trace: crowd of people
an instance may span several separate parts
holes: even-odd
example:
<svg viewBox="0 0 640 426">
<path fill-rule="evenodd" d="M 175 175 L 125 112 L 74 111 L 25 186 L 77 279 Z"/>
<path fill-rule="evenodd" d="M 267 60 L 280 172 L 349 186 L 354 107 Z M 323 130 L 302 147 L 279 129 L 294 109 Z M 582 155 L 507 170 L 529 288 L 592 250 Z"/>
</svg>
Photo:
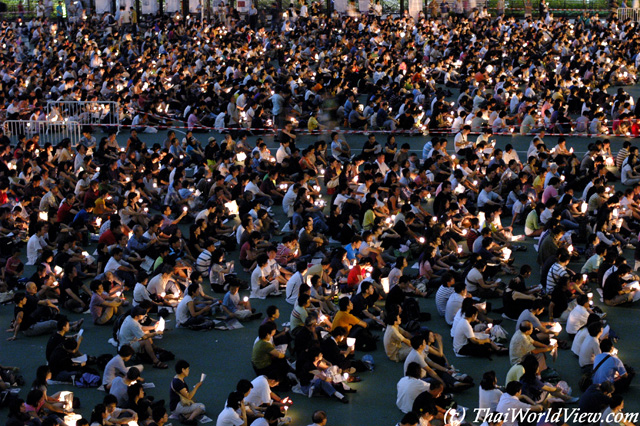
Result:
<svg viewBox="0 0 640 426">
<path fill-rule="evenodd" d="M 190 426 L 212 414 L 218 426 L 281 425 L 293 422 L 286 412 L 293 398 L 327 395 L 337 403 L 353 403 L 359 376 L 374 370 L 372 350 L 404 365 L 397 384 L 397 407 L 403 414 L 399 426 L 429 425 L 460 415 L 454 396 L 475 386 L 474 377 L 455 368 L 445 354 L 486 359 L 503 356 L 510 367 L 506 379 L 486 370 L 479 385 L 478 407 L 486 412 L 486 425 L 496 426 L 493 415 L 517 409 L 538 413 L 550 408 L 543 425 L 562 425 L 550 415 L 572 404 L 589 413 L 619 413 L 635 372 L 617 357 L 616 336 L 594 299 L 606 307 L 630 304 L 639 299 L 640 168 L 637 148 L 628 141 L 615 153 L 606 135 L 639 135 L 635 100 L 621 87 L 611 96 L 608 87 L 635 84 L 638 42 L 635 22 L 584 16 L 572 21 L 549 14 L 524 20 L 489 15 L 485 9 L 442 14 L 432 6 L 427 17 L 326 14 L 316 2 L 274 12 L 269 22 L 264 11 L 244 17 L 232 11 L 207 22 L 191 17 L 157 17 L 147 28 L 109 16 L 51 20 L 41 17 L 2 23 L 2 113 L 7 120 L 57 121 L 65 118 L 85 124 L 80 142 L 41 143 L 38 134 L 0 136 L 0 246 L 3 298 L 14 303 L 7 341 L 49 334 L 45 357 L 24 400 L 11 390 L 19 386 L 15 368 L 2 368 L 0 386 L 12 426 L 71 426 L 131 424 L 163 426 L 170 418 Z M 221 412 L 196 400 L 204 378 L 189 386 L 190 366 L 163 335 L 166 317 L 173 319 L 179 332 L 256 327 L 251 357 L 254 380 L 240 379 Z M 74 407 L 63 392 L 47 395 L 51 381 L 105 389 L 104 401 L 93 408 L 90 419 L 70 417 Z M 111 326 L 117 353 L 102 360 L 82 352 L 83 327 Z M 579 357 L 581 397 L 577 397 L 550 362 L 570 351 Z M 47 109 L 47 101 L 118 102 L 123 110 L 87 110 L 73 117 L 64 107 Z M 145 391 L 144 364 L 163 370 L 175 370 L 155 399 Z M 95 131 L 110 113 L 128 130 L 126 144 L 120 145 L 111 127 L 96 141 Z M 497 148 L 494 135 L 519 132 L 529 144 Z M 572 133 L 593 135 L 584 153 L 565 139 Z M 359 151 L 350 144 L 344 130 L 365 132 L 367 140 Z M 192 132 L 223 131 L 223 141 L 211 135 L 203 146 Z M 163 138 L 145 141 L 137 133 L 155 133 L 163 126 L 171 128 Z M 429 328 L 429 319 L 451 326 L 448 337 Z M 320 409 L 312 414 L 313 425 L 327 424 L 327 414 Z M 91 323 L 71 322 L 66 315 L 90 313 Z M 529 262 L 519 265 L 513 252 L 529 250 Z M 514 321 L 516 331 L 509 337 L 502 321 Z M 530 283 L 534 267 L 540 270 L 540 283 Z M 318 134 L 311 142 L 300 133 Z M 279 147 L 270 145 L 273 130 Z"/>
</svg>

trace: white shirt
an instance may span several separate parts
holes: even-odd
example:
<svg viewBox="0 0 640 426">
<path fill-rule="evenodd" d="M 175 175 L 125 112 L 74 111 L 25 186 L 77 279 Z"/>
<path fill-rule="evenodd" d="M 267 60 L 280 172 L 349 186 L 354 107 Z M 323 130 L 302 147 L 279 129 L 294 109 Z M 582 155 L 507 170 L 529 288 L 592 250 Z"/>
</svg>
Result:
<svg viewBox="0 0 640 426">
<path fill-rule="evenodd" d="M 115 273 L 118 269 L 119 267 L 124 266 L 113 257 L 111 257 L 107 263 L 104 269 L 104 273 L 109 272 Z"/>
<path fill-rule="evenodd" d="M 518 424 L 517 418 L 514 417 L 518 410 L 527 410 L 531 407 L 529 404 L 519 401 L 516 397 L 511 395 L 505 392 L 500 398 L 496 410 L 499 413 L 503 413 L 504 415 L 503 419 L 505 420 L 502 426 L 517 426 Z"/>
<path fill-rule="evenodd" d="M 587 310 L 584 306 L 579 305 L 572 309 L 567 320 L 566 327 L 567 333 L 572 334 L 576 334 L 580 328 L 584 326 L 587 322 L 589 316 L 589 312 Z"/>
<path fill-rule="evenodd" d="M 455 353 L 457 354 L 461 348 L 465 346 L 469 341 L 469 339 L 475 337 L 473 330 L 469 322 L 465 318 L 457 323 L 454 331 L 453 348 Z"/>
<path fill-rule="evenodd" d="M 584 341 L 589 335 L 587 327 L 584 327 L 577 332 L 575 336 L 571 347 L 571 351 L 576 355 L 579 356 L 580 352 L 581 346 Z"/>
<path fill-rule="evenodd" d="M 467 292 L 474 292 L 478 290 L 480 281 L 483 281 L 483 274 L 475 267 L 470 270 L 465 280 L 465 283 Z"/>
<path fill-rule="evenodd" d="M 479 409 L 485 409 L 489 408 L 490 412 L 495 412 L 498 403 L 503 393 L 498 389 L 485 390 L 479 387 Z"/>
<path fill-rule="evenodd" d="M 403 413 L 407 413 L 411 411 L 414 402 L 417 396 L 424 392 L 429 390 L 430 388 L 429 384 L 423 380 L 412 377 L 404 376 L 406 377 L 401 378 L 397 384 L 397 394 L 396 405 Z"/>
<path fill-rule="evenodd" d="M 258 293 L 261 287 L 260 284 L 260 278 L 265 278 L 266 274 L 261 267 L 255 267 L 251 275 L 251 292 L 250 297 L 255 298 L 259 297 Z"/>
<path fill-rule="evenodd" d="M 454 317 L 461 307 L 464 297 L 459 294 L 454 292 L 449 298 L 446 304 L 445 311 L 445 319 L 448 325 L 452 325 Z"/>
<path fill-rule="evenodd" d="M 27 265 L 35 265 L 39 256 L 38 250 L 42 250 L 43 246 L 39 237 L 35 234 L 28 239 L 27 245 Z"/>
<path fill-rule="evenodd" d="M 244 423 L 236 411 L 229 407 L 225 407 L 219 415 L 216 422 L 216 426 L 242 426 Z"/>
<path fill-rule="evenodd" d="M 176 321 L 179 326 L 187 322 L 191 316 L 188 307 L 188 303 L 193 301 L 193 297 L 187 294 L 179 303 L 176 309 Z"/>
<path fill-rule="evenodd" d="M 425 357 L 424 353 L 419 353 L 416 349 L 412 349 L 405 360 L 404 365 L 404 374 L 406 375 L 409 364 L 413 362 L 417 363 L 422 368 L 428 367 Z"/>
<path fill-rule="evenodd" d="M 286 287 L 286 300 L 288 304 L 294 305 L 297 300 L 299 292 L 300 287 L 304 281 L 302 276 L 300 272 L 296 272 L 287 282 Z"/>
<path fill-rule="evenodd" d="M 167 280 L 163 279 L 162 274 L 158 274 L 150 280 L 147 286 L 147 289 L 150 294 L 158 294 L 165 293 L 166 291 Z"/>
<path fill-rule="evenodd" d="M 116 355 L 106 365 L 104 370 L 102 384 L 105 386 L 110 385 L 113 380 L 116 376 L 124 376 L 128 371 L 129 367 L 126 367 L 125 364 L 120 355 Z"/>
<path fill-rule="evenodd" d="M 264 404 L 270 405 L 273 402 L 270 395 L 271 393 L 271 389 L 268 383 L 267 377 L 264 375 L 260 375 L 250 382 L 253 386 L 249 394 L 245 399 L 246 402 L 257 406 Z"/>
<path fill-rule="evenodd" d="M 579 363 L 580 367 L 582 367 L 593 364 L 595 356 L 601 354 L 599 339 L 590 335 L 585 338 L 580 348 L 579 355 Z"/>
<path fill-rule="evenodd" d="M 152 301 L 150 295 L 145 285 L 141 284 L 142 283 L 137 283 L 134 288 L 133 293 L 133 297 L 132 306 L 138 306 L 143 300 Z"/>
</svg>

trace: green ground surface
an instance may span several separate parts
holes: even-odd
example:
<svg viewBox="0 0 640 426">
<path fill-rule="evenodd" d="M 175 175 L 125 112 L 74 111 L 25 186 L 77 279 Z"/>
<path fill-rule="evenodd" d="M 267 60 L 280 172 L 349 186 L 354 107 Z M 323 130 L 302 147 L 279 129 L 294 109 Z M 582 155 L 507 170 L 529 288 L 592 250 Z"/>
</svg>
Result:
<svg viewBox="0 0 640 426">
<path fill-rule="evenodd" d="M 201 372 L 207 373 L 207 378 L 196 399 L 206 404 L 209 417 L 215 419 L 223 407 L 226 397 L 240 378 L 252 379 L 254 375 L 250 363 L 251 346 L 257 334 L 258 322 L 253 321 L 240 330 L 197 332 L 182 329 L 168 331 L 158 343 L 191 363 L 192 378 L 187 382 L 193 385 Z M 327 410 L 330 425 L 394 425 L 402 417 L 395 405 L 396 384 L 402 375 L 402 365 L 388 361 L 381 346 L 372 354 L 376 363 L 375 372 L 362 374 L 363 381 L 354 385 L 358 393 L 350 396 L 351 404 L 344 405 L 322 397 L 309 398 L 296 394 L 291 394 L 294 404 L 289 413 L 294 419 L 294 425 L 309 425 L 311 412 L 316 409 Z M 423 310 L 432 314 L 433 319 L 425 324 L 444 336 L 445 352 L 451 363 L 479 381 L 484 371 L 495 370 L 501 384 L 509 367 L 508 357 L 494 357 L 493 361 L 469 358 L 456 358 L 452 351 L 448 327 L 435 310 L 434 302 L 432 298 L 419 301 Z M 44 350 L 48 337 L 20 338 L 13 342 L 5 342 L 6 332 L 0 339 L 0 364 L 20 366 L 28 384 L 22 389 L 21 396 L 25 397 L 37 367 L 45 362 Z M 638 330 L 638 306 L 612 308 L 605 307 L 609 322 L 622 338 L 617 345 L 623 362 L 640 367 L 640 355 L 637 344 Z M 90 316 L 86 315 L 84 340 L 80 350 L 93 356 L 116 351 L 107 341 L 111 334 L 111 327 L 97 327 L 90 324 Z M 555 363 L 549 362 L 574 389 L 574 395 L 580 394 L 577 385 L 580 373 L 576 357 L 568 350 L 563 350 Z M 151 395 L 168 400 L 170 380 L 175 362 L 170 362 L 170 370 L 146 369 L 143 374 L 147 381 L 155 383 L 156 388 L 148 390 Z M 105 394 L 96 390 L 73 389 L 82 402 L 80 413 L 88 418 L 91 409 Z M 534 272 L 528 283 L 538 283 L 539 277 L 532 241 L 527 240 L 528 252 L 516 252 L 516 265 L 529 264 L 533 266 Z M 270 303 L 281 308 L 281 322 L 288 321 L 291 308 L 282 298 L 254 302 L 254 307 L 263 312 Z M 496 137 L 500 149 L 510 142 L 520 151 L 526 151 L 531 137 Z M 471 408 L 477 407 L 478 391 L 475 387 L 455 396 L 460 405 Z M 640 411 L 639 388 L 635 383 L 626 395 L 626 411 Z M 407 142 L 419 153 L 428 137 L 398 137 L 399 144 Z M 11 305 L 0 306 L 0 325 L 7 329 L 14 309 Z M 586 138 L 570 138 L 568 142 L 577 152 L 584 151 L 590 140 Z M 349 136 L 348 140 L 355 153 L 359 152 L 365 138 L 361 136 Z M 165 133 L 154 135 L 141 135 L 142 139 L 149 144 L 164 141 Z M 303 147 L 314 141 L 315 137 L 300 137 L 298 145 Z M 614 137 L 611 149 L 616 153 L 624 139 Z M 506 320 L 503 326 L 512 334 L 514 330 L 514 323 Z M 270 148 L 274 149 L 278 146 L 271 137 L 264 137 Z M 280 205 L 274 209 L 279 219 L 284 219 Z M 546 137 L 547 145 L 555 145 L 556 137 Z M 65 388 L 61 386 L 51 386 L 49 394 Z M 0 424 L 6 417 L 6 408 L 0 411 Z M 633 250 L 625 250 L 625 255 L 632 262 Z M 121 145 L 126 141 L 127 133 L 118 136 Z M 196 137 L 204 142 L 209 135 L 200 133 Z M 27 266 L 25 275 L 30 276 L 35 268 Z M 579 271 L 581 262 L 569 265 Z M 237 250 L 229 258 L 237 260 Z M 417 270 L 409 269 L 406 273 L 417 274 Z M 82 316 L 73 314 L 69 317 L 74 320 Z M 515 234 L 522 234 L 522 228 L 516 228 Z M 501 302 L 495 299 L 494 306 L 500 306 Z M 384 142 L 385 138 L 382 134 L 377 140 Z M 250 278 L 241 272 L 241 278 Z M 252 145 L 255 138 L 249 138 Z M 167 324 L 172 328 L 173 321 Z"/>
</svg>

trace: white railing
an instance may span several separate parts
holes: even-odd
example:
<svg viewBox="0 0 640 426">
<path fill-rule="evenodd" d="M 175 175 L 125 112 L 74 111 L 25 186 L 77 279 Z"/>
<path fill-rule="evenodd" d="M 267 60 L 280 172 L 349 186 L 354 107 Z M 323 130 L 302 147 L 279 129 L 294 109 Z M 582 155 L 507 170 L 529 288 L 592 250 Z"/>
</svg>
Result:
<svg viewBox="0 0 640 426">
<path fill-rule="evenodd" d="M 6 120 L 3 124 L 4 133 L 10 139 L 12 144 L 17 144 L 19 136 L 24 135 L 27 139 L 36 135 L 40 136 L 40 144 L 49 142 L 55 145 L 66 138 L 70 138 L 72 146 L 76 146 L 80 140 L 82 136 L 80 123 L 73 121 L 47 121 L 25 120 Z"/>
<path fill-rule="evenodd" d="M 617 16 L 620 21 L 627 21 L 625 20 L 630 19 L 634 22 L 640 22 L 640 9 L 630 8 L 618 8 L 617 11 Z"/>
<path fill-rule="evenodd" d="M 82 125 L 107 125 L 111 127 L 115 127 L 119 133 L 120 127 L 120 118 L 121 112 L 119 103 L 111 101 L 47 101 L 47 118 L 52 121 L 66 120 L 78 122 Z"/>
</svg>

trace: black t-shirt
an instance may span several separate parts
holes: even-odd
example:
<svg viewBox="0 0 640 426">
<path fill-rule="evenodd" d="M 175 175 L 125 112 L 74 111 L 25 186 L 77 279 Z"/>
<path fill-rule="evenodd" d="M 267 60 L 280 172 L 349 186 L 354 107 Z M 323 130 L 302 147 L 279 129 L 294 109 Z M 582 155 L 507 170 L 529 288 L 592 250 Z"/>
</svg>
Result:
<svg viewBox="0 0 640 426">
<path fill-rule="evenodd" d="M 32 325 L 35 323 L 35 322 L 28 311 L 27 312 L 26 305 L 23 307 L 14 306 L 14 320 L 18 315 L 21 311 L 23 313 L 22 317 L 22 321 L 20 325 L 20 330 L 23 331 L 27 329 Z"/>
<path fill-rule="evenodd" d="M 603 300 L 611 300 L 617 296 L 622 290 L 622 282 L 619 277 L 617 271 L 611 274 L 610 274 L 604 284 L 603 291 Z"/>
<path fill-rule="evenodd" d="M 401 236 L 407 235 L 408 227 L 404 220 L 400 220 L 394 225 L 393 230 Z"/>
<path fill-rule="evenodd" d="M 189 390 L 187 385 L 184 381 L 177 378 L 173 378 L 171 383 L 170 400 L 170 410 L 173 411 L 175 410 L 177 405 L 180 401 L 180 397 L 179 394 L 182 389 L 187 389 L 188 392 Z"/>
<path fill-rule="evenodd" d="M 553 313 L 555 318 L 559 318 L 562 313 L 568 308 L 569 302 L 569 298 L 570 292 L 563 291 L 557 286 L 551 294 L 551 300 L 554 304 L 554 308 Z"/>
<path fill-rule="evenodd" d="M 71 298 L 65 290 L 70 289 L 76 296 L 80 297 L 79 291 L 81 286 L 81 282 L 77 279 L 71 280 L 65 276 L 60 282 L 60 297 L 61 301 L 66 302 L 70 298 Z"/>
<path fill-rule="evenodd" d="M 45 353 L 47 361 L 49 361 L 51 356 L 56 348 L 58 348 L 61 344 L 67 340 L 73 340 L 64 336 L 63 336 L 56 332 L 49 339 L 47 344 Z"/>
<path fill-rule="evenodd" d="M 358 293 L 351 298 L 351 301 L 353 305 L 352 314 L 357 317 L 362 319 L 364 316 L 363 312 L 369 309 L 370 305 L 367 299 L 363 295 L 362 293 Z"/>
<path fill-rule="evenodd" d="M 389 292 L 386 300 L 385 309 L 388 313 L 392 306 L 402 305 L 406 297 L 406 293 L 401 289 L 399 285 L 395 285 Z"/>
<path fill-rule="evenodd" d="M 609 405 L 610 397 L 606 396 L 600 389 L 600 384 L 591 384 L 587 389 L 580 398 L 579 404 L 579 408 L 581 412 L 593 413 L 597 413 L 601 412 Z"/>
<path fill-rule="evenodd" d="M 48 365 L 49 365 L 52 374 L 52 378 L 55 380 L 58 374 L 63 371 L 75 371 L 76 366 L 71 359 L 72 358 L 72 354 L 65 350 L 62 346 L 59 346 L 55 349 L 54 349 L 50 357 Z"/>
</svg>

